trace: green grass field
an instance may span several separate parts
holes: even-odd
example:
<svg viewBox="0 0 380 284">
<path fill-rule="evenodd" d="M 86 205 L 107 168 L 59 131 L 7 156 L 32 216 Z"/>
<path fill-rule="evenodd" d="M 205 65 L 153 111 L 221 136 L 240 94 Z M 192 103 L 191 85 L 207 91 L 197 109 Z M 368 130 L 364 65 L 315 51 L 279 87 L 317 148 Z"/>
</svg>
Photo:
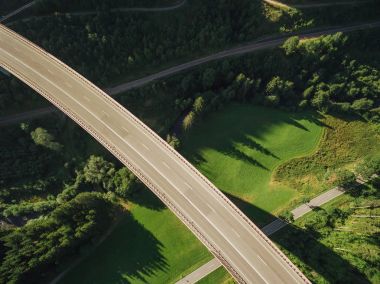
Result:
<svg viewBox="0 0 380 284">
<path fill-rule="evenodd" d="M 228 193 L 235 196 L 234 201 L 247 206 L 252 203 L 270 212 L 276 211 L 296 196 L 297 192 L 287 187 L 270 186 L 271 173 L 276 166 L 291 158 L 309 153 L 317 146 L 323 128 L 316 123 L 316 119 L 312 113 L 302 113 L 293 115 L 282 111 L 247 105 L 232 105 L 221 112 L 210 115 L 203 123 L 195 127 L 187 136 L 184 146 L 186 156 L 194 155 L 197 166 L 218 186 Z M 125 216 L 108 238 L 62 279 L 61 283 L 172 283 L 196 269 L 212 257 L 202 245 L 181 222 L 150 193 L 146 192 L 135 198 L 130 207 L 131 216 Z M 261 224 L 270 220 L 261 210 L 254 210 L 253 215 Z M 215 277 L 211 274 L 211 280 L 226 280 L 230 277 L 220 268 Z"/>
<path fill-rule="evenodd" d="M 262 211 L 275 214 L 287 207 L 291 200 L 297 198 L 299 193 L 292 188 L 278 184 L 271 184 L 272 173 L 278 165 L 290 159 L 312 153 L 316 148 L 320 139 L 323 128 L 316 113 L 307 112 L 293 114 L 277 110 L 249 105 L 232 105 L 217 113 L 212 114 L 192 129 L 186 136 L 183 143 L 183 151 L 186 157 L 196 165 L 214 184 L 228 195 L 259 225 L 264 225 L 270 221 Z M 253 205 L 261 210 L 257 210 L 249 205 Z"/>
<path fill-rule="evenodd" d="M 368 122 L 346 117 L 339 118 L 328 115 L 323 121 L 327 126 L 324 137 L 317 151 L 311 155 L 294 159 L 280 165 L 274 175 L 274 180 L 279 183 L 284 184 L 302 191 L 307 195 L 311 192 L 315 194 L 332 187 L 334 182 L 326 178 L 326 168 L 330 171 L 339 168 L 353 169 L 357 163 L 361 161 L 364 157 L 374 155 L 380 151 L 380 142 L 379 127 Z"/>
<path fill-rule="evenodd" d="M 232 277 L 225 269 L 224 267 L 220 267 L 196 283 L 199 284 L 216 284 L 214 283 L 223 284 L 229 284 L 236 283 Z"/>
<path fill-rule="evenodd" d="M 273 235 L 273 239 L 284 251 L 289 257 L 305 274 L 313 283 L 380 283 L 379 263 L 380 259 L 379 244 L 380 223 L 377 217 L 370 218 L 380 214 L 378 189 L 363 186 L 358 189 L 339 197 L 299 219 L 292 225 Z M 300 240 L 294 243 L 294 239 Z"/>
<path fill-rule="evenodd" d="M 130 207 L 131 216 L 126 215 L 107 239 L 64 277 L 59 283 L 98 283 L 173 283 L 194 270 L 212 258 L 211 254 L 207 250 L 173 213 L 163 206 L 152 193 L 146 191 L 137 197 L 139 204 L 133 202 Z"/>
</svg>

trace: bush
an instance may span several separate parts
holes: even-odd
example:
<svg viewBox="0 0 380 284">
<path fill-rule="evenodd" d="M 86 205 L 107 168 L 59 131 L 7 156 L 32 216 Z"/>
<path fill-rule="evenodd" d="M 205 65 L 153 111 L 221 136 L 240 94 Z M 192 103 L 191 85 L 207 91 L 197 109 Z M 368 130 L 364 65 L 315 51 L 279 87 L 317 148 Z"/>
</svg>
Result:
<svg viewBox="0 0 380 284">
<path fill-rule="evenodd" d="M 344 169 L 340 169 L 338 170 L 337 170 L 333 173 L 335 181 L 334 182 L 335 185 L 345 188 L 351 186 L 356 180 L 355 174 L 352 172 L 348 170 Z"/>
</svg>

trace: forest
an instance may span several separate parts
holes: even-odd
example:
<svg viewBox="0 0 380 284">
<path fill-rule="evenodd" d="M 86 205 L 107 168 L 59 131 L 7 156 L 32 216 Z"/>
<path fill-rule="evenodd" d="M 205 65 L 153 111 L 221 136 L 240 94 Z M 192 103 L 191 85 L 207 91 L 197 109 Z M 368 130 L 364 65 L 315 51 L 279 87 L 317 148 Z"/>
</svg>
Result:
<svg viewBox="0 0 380 284">
<path fill-rule="evenodd" d="M 49 130 L 39 127 L 34 129 L 31 125 L 23 124 L 19 126 L 2 129 L 0 140 L 1 149 L 0 156 L 2 160 L 0 174 L 0 231 L 1 237 L 0 244 L 1 248 L 0 283 L 39 283 L 44 279 L 48 279 L 55 270 L 65 265 L 75 256 L 82 253 L 99 239 L 124 209 L 120 206 L 119 198 L 126 199 L 142 186 L 131 173 L 125 168 L 107 161 L 103 157 L 92 155 L 82 162 L 76 161 L 68 161 L 64 158 L 66 149 L 56 139 L 57 133 L 64 125 L 52 126 Z"/>
<path fill-rule="evenodd" d="M 248 56 L 241 60 L 226 60 L 209 65 L 189 73 L 179 81 L 174 79 L 169 80 L 165 88 L 173 88 L 173 92 L 181 95 L 175 100 L 175 108 L 186 114 L 182 128 L 187 129 L 208 112 L 218 110 L 224 105 L 232 101 L 249 102 L 293 111 L 312 109 L 327 113 L 343 113 L 347 115 L 356 115 L 364 119 L 379 122 L 380 118 L 380 73 L 378 67 L 363 63 L 356 58 L 356 43 L 361 38 L 360 33 L 349 36 L 338 33 L 333 35 L 323 36 L 316 39 L 301 40 L 297 37 L 291 37 L 278 49 L 263 52 L 259 55 Z M 191 84 L 194 80 L 202 83 L 197 85 Z M 374 49 L 378 43 L 374 42 L 372 46 Z M 367 48 L 371 49 L 370 44 Z"/>
<path fill-rule="evenodd" d="M 94 9 L 98 11 L 108 11 L 109 9 L 123 7 L 163 7 L 181 2 L 177 0 L 115 0 L 111 1 L 95 0 L 81 0 L 77 1 L 73 0 L 37 0 L 36 4 L 34 8 L 37 14 L 45 14 L 53 12 L 59 12 L 78 11 L 90 9 Z"/>
<path fill-rule="evenodd" d="M 55 273 L 94 246 L 125 209 L 124 202 L 135 198 L 139 192 L 145 189 L 132 173 L 70 121 L 62 115 L 54 115 L 54 119 L 27 122 L 1 129 L 0 142 L 0 257 L 0 283 L 38 283 L 51 279 Z M 338 33 L 314 39 L 305 39 L 295 36 L 289 38 L 281 47 L 211 63 L 120 95 L 116 99 L 141 118 L 157 115 L 146 122 L 174 147 L 181 150 L 181 136 L 203 120 L 212 112 L 221 111 L 226 105 L 236 102 L 261 105 L 293 112 L 308 110 L 348 117 L 374 124 L 380 123 L 380 31 L 347 33 Z M 193 1 L 191 6 L 165 16 L 159 15 L 110 13 L 110 9 L 122 5 L 169 5 L 177 1 L 113 1 L 110 7 L 102 1 L 55 1 L 39 0 L 36 13 L 49 15 L 13 23 L 11 27 L 32 40 L 102 87 L 107 87 L 126 79 L 133 79 L 171 65 L 253 40 L 270 33 L 291 32 L 315 26 L 315 22 L 299 12 L 275 11 L 257 1 Z M 0 114 L 6 114 L 13 110 L 23 110 L 48 104 L 18 80 L 0 73 Z M 370 160 L 356 170 L 366 179 L 379 172 L 379 160 Z M 95 9 L 100 12 L 94 16 L 50 15 L 56 11 L 67 12 L 73 4 L 77 10 Z M 329 23 L 336 20 L 332 15 L 341 15 L 342 11 L 324 14 L 322 21 Z M 334 212 L 324 220 L 331 223 L 343 217 Z M 343 175 L 339 183 L 352 182 L 353 176 Z M 364 18 L 377 10 L 358 13 Z M 377 178 L 371 188 L 379 187 Z"/>
</svg>

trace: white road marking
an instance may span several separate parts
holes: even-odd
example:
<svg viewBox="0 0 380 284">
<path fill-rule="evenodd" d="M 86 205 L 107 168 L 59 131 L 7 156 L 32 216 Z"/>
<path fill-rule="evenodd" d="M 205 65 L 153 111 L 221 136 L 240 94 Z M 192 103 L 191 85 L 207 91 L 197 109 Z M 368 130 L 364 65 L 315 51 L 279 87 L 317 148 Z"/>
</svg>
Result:
<svg viewBox="0 0 380 284">
<path fill-rule="evenodd" d="M 240 235 L 235 229 L 231 228 L 234 233 L 235 233 L 238 238 L 240 238 Z"/>
<path fill-rule="evenodd" d="M 150 148 L 143 143 L 140 144 L 147 150 L 150 151 Z"/>
<path fill-rule="evenodd" d="M 53 82 L 46 78 L 45 79 L 54 85 L 64 93 L 66 93 L 71 100 L 75 101 L 84 109 L 90 114 L 91 114 L 96 118 L 98 119 L 101 124 L 102 122 L 103 121 L 92 112 L 73 97 L 64 90 L 62 89 Z M 127 143 L 126 144 L 134 150 L 138 156 L 139 156 L 159 173 L 164 177 L 165 177 L 157 168 L 143 157 L 131 144 Z M 241 256 L 245 259 L 250 266 L 254 269 L 265 282 L 267 282 L 257 270 L 250 263 L 245 257 L 243 254 Z M 220 230 L 218 227 L 214 227 L 225 239 L 228 242 L 236 249 L 236 248 L 225 236 Z M 207 218 L 189 199 L 184 196 L 197 211 L 207 219 Z M 113 129 L 104 123 L 103 123 L 112 133 L 113 131 L 116 136 L 122 137 L 116 133 Z M 29 66 L 21 62 L 24 65 L 36 73 L 40 75 L 41 75 L 39 72 L 33 69 Z M 177 187 L 173 184 L 172 184 L 170 180 L 166 179 L 168 183 L 169 183 L 175 188 Z M 18 61 L 21 61 L 17 58 L 16 58 L 7 52 L 5 50 L 5 53 L 7 53 Z M 182 191 L 178 191 L 179 193 L 183 195 Z M 150 138 L 152 137 L 147 136 Z M 265 246 L 264 247 L 268 250 Z M 293 274 L 292 277 L 294 277 Z M 273 254 L 271 251 L 270 252 Z"/>
<path fill-rule="evenodd" d="M 269 284 L 269 283 L 264 277 L 251 263 L 246 257 L 243 253 L 241 253 L 239 249 L 235 246 L 235 244 L 230 241 L 228 237 L 226 237 L 224 233 L 217 227 L 219 226 L 213 226 L 213 224 L 201 210 L 182 192 L 180 191 L 178 192 L 193 206 L 195 210 L 199 212 L 213 227 L 225 240 L 226 241 L 237 251 L 240 252 L 240 255 L 246 262 L 258 275 L 265 283 Z M 171 185 L 175 187 L 175 185 L 169 180 L 167 180 Z M 162 174 L 157 168 L 156 170 L 161 174 Z M 146 162 L 150 163 L 147 161 L 146 161 Z M 245 274 L 243 273 L 242 273 L 243 275 Z"/>
<path fill-rule="evenodd" d="M 257 254 L 258 259 L 262 261 L 261 262 L 267 266 L 268 266 L 266 262 L 258 255 Z"/>
<path fill-rule="evenodd" d="M 213 212 L 215 212 L 215 210 L 211 207 L 209 203 L 205 202 L 205 203 L 209 209 Z"/>
<path fill-rule="evenodd" d="M 190 185 L 186 182 L 183 183 L 188 187 L 188 188 L 193 189 L 191 185 Z"/>
<path fill-rule="evenodd" d="M 104 110 L 100 111 L 102 112 L 102 114 L 108 118 L 109 116 Z M 108 128 L 108 125 L 107 126 Z"/>
<path fill-rule="evenodd" d="M 162 161 L 163 165 L 169 169 L 172 169 L 170 167 L 166 162 Z"/>
</svg>

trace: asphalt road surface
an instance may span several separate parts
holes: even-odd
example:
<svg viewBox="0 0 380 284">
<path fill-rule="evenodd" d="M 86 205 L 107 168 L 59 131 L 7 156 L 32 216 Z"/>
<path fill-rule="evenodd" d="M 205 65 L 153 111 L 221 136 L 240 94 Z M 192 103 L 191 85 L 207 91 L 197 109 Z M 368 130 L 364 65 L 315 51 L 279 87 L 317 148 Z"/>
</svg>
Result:
<svg viewBox="0 0 380 284">
<path fill-rule="evenodd" d="M 151 75 L 149 75 L 140 79 L 121 84 L 114 87 L 106 89 L 105 92 L 112 96 L 140 87 L 151 82 L 182 72 L 200 65 L 209 62 L 225 58 L 244 54 L 270 48 L 273 48 L 283 43 L 290 35 L 285 35 L 280 37 L 274 38 L 273 37 L 257 41 L 241 46 L 222 51 L 208 56 L 175 66 Z M 342 27 L 336 27 L 325 29 L 320 31 L 306 32 L 299 33 L 300 38 L 309 38 L 336 33 L 337 32 L 347 32 L 380 27 L 380 21 L 375 21 L 377 22 L 366 23 Z M 56 109 L 53 107 L 46 107 L 18 114 L 6 116 L 0 118 L 0 127 L 23 121 L 27 119 L 36 118 L 52 112 Z"/>
<path fill-rule="evenodd" d="M 219 260 L 239 283 L 310 283 L 307 279 L 287 258 L 257 227 L 212 184 L 189 163 L 156 134 L 123 107 L 94 85 L 54 57 L 0 24 L 0 66 L 16 76 L 54 104 L 80 125 L 110 151 L 145 183 L 188 227 Z"/>
<path fill-rule="evenodd" d="M 293 214 L 295 220 L 301 217 L 312 210 L 313 208 L 318 207 L 343 194 L 345 190 L 336 186 L 335 188 L 325 192 L 318 196 L 314 198 L 309 202 L 301 205 L 291 211 Z M 214 258 L 176 283 L 177 284 L 192 284 L 196 283 L 203 278 L 214 271 L 221 266 L 221 263 Z M 264 234 L 268 236 L 273 234 L 289 224 L 281 219 L 277 218 L 272 222 L 265 226 L 261 229 Z M 357 180 L 357 182 L 363 184 L 363 181 Z"/>
<path fill-rule="evenodd" d="M 23 6 L 0 18 L 0 23 L 12 17 L 26 9 L 27 9 L 34 5 L 34 1 L 31 2 Z M 6 0 L 8 1 L 10 0 Z"/>
<path fill-rule="evenodd" d="M 338 1 L 328 2 L 321 2 L 302 4 L 287 4 L 274 0 L 262 0 L 266 3 L 274 7 L 284 8 L 287 9 L 292 8 L 305 9 L 320 8 L 334 6 L 339 6 L 356 5 L 360 5 L 365 4 L 372 1 L 373 0 L 357 1 L 359 0 L 349 1 L 344 1 L 336 2 Z"/>
</svg>

